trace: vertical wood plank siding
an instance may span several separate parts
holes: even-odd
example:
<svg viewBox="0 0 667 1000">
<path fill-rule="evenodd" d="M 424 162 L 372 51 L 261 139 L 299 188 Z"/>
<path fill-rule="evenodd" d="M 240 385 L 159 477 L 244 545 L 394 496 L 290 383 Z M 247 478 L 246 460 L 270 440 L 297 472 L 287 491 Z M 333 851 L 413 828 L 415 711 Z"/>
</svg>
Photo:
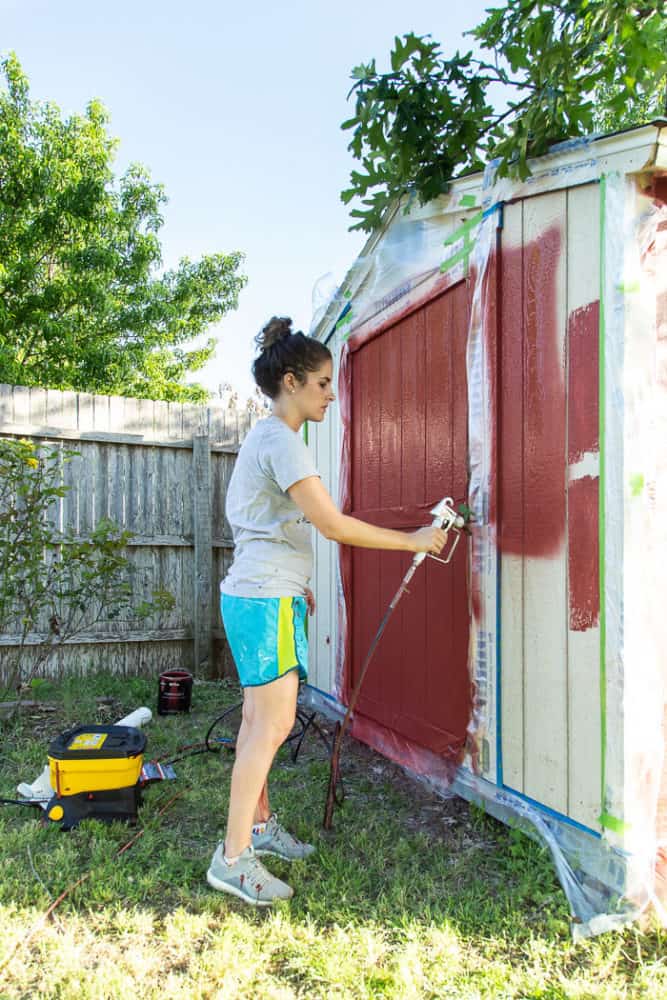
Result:
<svg viewBox="0 0 667 1000">
<path fill-rule="evenodd" d="M 596 183 L 544 195 L 505 206 L 502 258 L 503 303 L 500 378 L 501 409 L 499 485 L 502 511 L 498 534 L 501 557 L 501 651 L 503 784 L 590 828 L 599 829 L 600 750 L 598 521 L 597 496 L 599 477 L 598 405 L 599 271 L 599 192 Z"/>
</svg>

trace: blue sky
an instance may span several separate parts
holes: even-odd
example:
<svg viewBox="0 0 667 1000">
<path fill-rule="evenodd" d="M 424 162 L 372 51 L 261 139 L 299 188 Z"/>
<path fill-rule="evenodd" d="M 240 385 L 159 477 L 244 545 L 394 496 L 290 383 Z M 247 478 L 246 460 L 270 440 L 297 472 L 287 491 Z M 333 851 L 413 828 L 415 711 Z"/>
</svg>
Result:
<svg viewBox="0 0 667 1000">
<path fill-rule="evenodd" d="M 252 393 L 253 336 L 271 314 L 289 315 L 306 331 L 311 319 L 313 287 L 327 274 L 339 281 L 363 244 L 363 234 L 348 232 L 349 216 L 339 197 L 353 164 L 340 123 L 351 114 L 352 105 L 346 102 L 351 67 L 374 56 L 383 67 L 395 36 L 410 31 L 433 34 L 447 54 L 470 44 L 461 35 L 480 21 L 491 0 L 412 0 L 341 0 L 336 5 L 294 0 L 282 4 L 163 0 L 118 0 L 111 5 L 69 0 L 0 0 L 0 53 L 15 50 L 30 80 L 33 98 L 54 100 L 65 113 L 81 112 L 90 98 L 100 98 L 111 114 L 110 132 L 120 140 L 116 169 L 120 174 L 131 161 L 144 163 L 169 196 L 162 237 L 166 267 L 174 266 L 180 257 L 241 249 L 246 255 L 245 270 L 249 278 L 238 309 L 213 330 L 220 340 L 217 356 L 198 377 L 212 390 L 229 380 L 243 397 Z"/>
</svg>

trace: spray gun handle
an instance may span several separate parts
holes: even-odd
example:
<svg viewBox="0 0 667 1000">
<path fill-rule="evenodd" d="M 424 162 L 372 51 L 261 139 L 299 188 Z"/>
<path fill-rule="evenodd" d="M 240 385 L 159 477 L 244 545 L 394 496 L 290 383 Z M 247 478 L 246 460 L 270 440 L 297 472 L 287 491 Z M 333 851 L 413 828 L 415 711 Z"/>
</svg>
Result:
<svg viewBox="0 0 667 1000">
<path fill-rule="evenodd" d="M 457 532 L 464 526 L 465 522 L 464 518 L 454 510 L 452 497 L 444 497 L 430 512 L 433 516 L 432 526 L 441 528 L 448 532 L 453 529 Z M 415 567 L 421 564 L 426 557 L 428 553 L 424 552 L 420 552 L 415 555 L 413 559 L 413 564 Z M 448 561 L 459 537 L 457 537 L 447 560 Z"/>
</svg>

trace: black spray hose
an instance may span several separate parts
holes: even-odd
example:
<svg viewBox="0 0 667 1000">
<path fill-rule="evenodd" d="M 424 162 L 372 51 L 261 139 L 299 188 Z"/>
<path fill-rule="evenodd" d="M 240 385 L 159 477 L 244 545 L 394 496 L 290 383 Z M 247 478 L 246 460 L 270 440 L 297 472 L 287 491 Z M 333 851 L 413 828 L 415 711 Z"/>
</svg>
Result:
<svg viewBox="0 0 667 1000">
<path fill-rule="evenodd" d="M 41 811 L 43 805 L 43 801 L 37 800 L 27 800 L 29 799 L 22 800 L 7 798 L 0 798 L 0 804 L 7 805 L 11 805 L 26 806 L 40 809 Z"/>
<path fill-rule="evenodd" d="M 357 683 L 351 695 L 349 704 L 342 723 L 336 723 L 333 750 L 331 756 L 329 782 L 323 824 L 324 830 L 330 830 L 332 826 L 334 804 L 340 804 L 341 799 L 336 803 L 336 789 L 341 782 L 340 769 L 340 757 L 342 741 L 356 705 L 369 665 L 388 621 L 406 588 L 407 584 L 414 573 L 416 566 L 413 561 L 398 590 L 387 609 L 372 643 L 363 666 Z"/>
</svg>

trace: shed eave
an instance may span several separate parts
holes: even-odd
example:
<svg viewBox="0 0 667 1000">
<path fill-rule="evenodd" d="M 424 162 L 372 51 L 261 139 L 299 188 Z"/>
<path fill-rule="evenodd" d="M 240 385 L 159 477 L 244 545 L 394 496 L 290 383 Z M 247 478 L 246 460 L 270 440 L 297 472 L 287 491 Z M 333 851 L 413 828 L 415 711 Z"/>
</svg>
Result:
<svg viewBox="0 0 667 1000">
<path fill-rule="evenodd" d="M 524 181 L 504 177 L 484 192 L 484 208 L 491 202 L 506 202 L 599 180 L 604 175 L 614 172 L 625 174 L 648 173 L 667 169 L 667 119 L 656 119 L 650 123 L 613 133 L 576 138 L 555 144 L 545 154 L 528 161 L 532 174 Z M 345 276 L 337 293 L 311 335 L 325 342 L 330 339 L 343 310 L 342 304 L 356 293 L 354 263 Z M 453 180 L 449 192 L 435 201 L 441 201 L 445 212 L 448 204 L 457 212 L 460 196 L 474 194 L 477 207 L 483 204 L 482 193 L 484 174 L 477 172 Z M 403 198 L 395 202 L 387 211 L 380 226 L 370 235 L 356 261 L 371 257 L 407 201 Z M 423 210 L 417 205 L 415 212 Z"/>
<path fill-rule="evenodd" d="M 667 155 L 667 120 L 659 119 L 648 124 L 620 132 L 600 136 L 593 139 L 599 159 L 616 158 L 620 160 L 626 159 L 635 163 L 640 163 L 639 169 L 648 169 L 665 166 Z"/>
<path fill-rule="evenodd" d="M 432 215 L 438 206 L 437 211 L 442 214 L 461 214 L 460 202 L 463 197 L 472 195 L 475 199 L 474 206 L 468 206 L 468 212 L 480 207 L 484 174 L 480 170 L 453 180 L 448 192 L 424 206 L 417 204 L 409 209 L 411 218 L 416 218 L 421 211 L 426 215 Z M 348 270 L 335 296 L 324 314 L 310 335 L 326 343 L 331 337 L 335 325 L 341 316 L 341 300 L 345 300 L 356 291 L 354 279 L 355 268 L 353 264 Z M 355 262 L 371 257 L 398 215 L 409 201 L 409 195 L 396 200 L 387 210 L 380 225 L 369 236 Z"/>
</svg>

